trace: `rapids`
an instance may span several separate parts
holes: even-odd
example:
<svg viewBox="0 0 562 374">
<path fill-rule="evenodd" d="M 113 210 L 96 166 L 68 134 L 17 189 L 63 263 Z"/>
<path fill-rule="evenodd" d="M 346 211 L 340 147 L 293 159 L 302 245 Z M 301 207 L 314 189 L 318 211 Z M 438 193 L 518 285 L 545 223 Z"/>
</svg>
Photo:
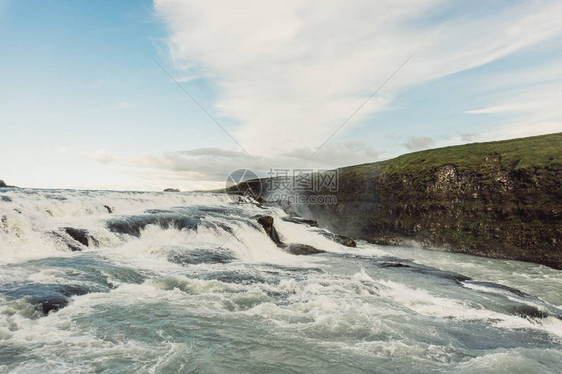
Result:
<svg viewBox="0 0 562 374">
<path fill-rule="evenodd" d="M 410 247 L 382 247 L 359 241 L 357 248 L 347 248 L 333 241 L 321 229 L 283 220 L 285 213 L 281 209 L 236 202 L 221 194 L 10 189 L 0 190 L 0 372 L 19 373 L 176 373 L 270 373 L 471 372 L 562 372 L 562 272 L 536 264 L 491 259 Z M 271 215 L 283 242 L 306 244 L 327 252 L 309 256 L 293 256 L 274 244 L 255 220 L 259 215 Z"/>
</svg>

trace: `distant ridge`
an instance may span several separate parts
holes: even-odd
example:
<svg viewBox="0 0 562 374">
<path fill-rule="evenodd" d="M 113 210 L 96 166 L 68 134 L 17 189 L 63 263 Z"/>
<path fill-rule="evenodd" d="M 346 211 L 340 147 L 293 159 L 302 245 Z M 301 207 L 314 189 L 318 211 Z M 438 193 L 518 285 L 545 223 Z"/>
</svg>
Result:
<svg viewBox="0 0 562 374">
<path fill-rule="evenodd" d="M 0 180 L 0 188 L 16 188 L 16 186 L 7 185 L 3 180 Z"/>
</svg>

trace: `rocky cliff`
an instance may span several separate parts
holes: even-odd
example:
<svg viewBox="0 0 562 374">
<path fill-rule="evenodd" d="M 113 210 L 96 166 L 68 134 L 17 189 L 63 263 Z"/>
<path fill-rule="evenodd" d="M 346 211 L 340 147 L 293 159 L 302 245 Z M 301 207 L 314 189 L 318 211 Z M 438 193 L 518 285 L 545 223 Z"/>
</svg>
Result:
<svg viewBox="0 0 562 374">
<path fill-rule="evenodd" d="M 339 186 L 337 192 L 321 191 L 326 194 L 336 194 L 337 204 L 296 206 L 297 211 L 318 221 L 320 225 L 339 233 L 353 236 L 381 244 L 404 244 L 413 240 L 427 247 L 490 257 L 528 261 L 562 269 L 562 179 L 561 175 L 562 133 L 505 141 L 462 145 L 407 154 L 391 160 L 339 169 Z"/>
</svg>

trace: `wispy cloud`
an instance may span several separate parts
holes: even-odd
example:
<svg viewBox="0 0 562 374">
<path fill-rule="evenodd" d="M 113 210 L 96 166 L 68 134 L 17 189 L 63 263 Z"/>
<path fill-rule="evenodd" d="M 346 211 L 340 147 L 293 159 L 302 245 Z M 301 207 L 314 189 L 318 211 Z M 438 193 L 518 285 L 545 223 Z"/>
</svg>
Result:
<svg viewBox="0 0 562 374">
<path fill-rule="evenodd" d="M 92 154 L 91 155 L 92 158 L 97 161 L 103 164 L 107 164 L 112 162 L 116 160 L 116 159 L 112 154 L 107 151 L 102 149 L 97 151 Z"/>
<path fill-rule="evenodd" d="M 466 111 L 467 114 L 481 115 L 486 121 L 492 116 L 502 116 L 509 119 L 506 123 L 481 135 L 483 138 L 503 139 L 549 133 L 562 131 L 562 73 L 562 58 L 560 58 L 555 65 L 551 62 L 547 64 L 540 64 L 513 72 L 509 71 L 496 73 L 496 79 L 488 83 L 482 88 L 481 93 L 490 105 L 484 107 Z"/>
<path fill-rule="evenodd" d="M 337 3 L 290 1 L 275 3 L 259 1 L 246 1 L 243 6 L 231 1 L 205 1 L 155 0 L 155 8 L 169 29 L 168 48 L 177 69 L 195 72 L 217 84 L 218 94 L 215 108 L 220 114 L 237 120 L 239 125 L 234 131 L 235 137 L 254 155 L 282 155 L 293 149 L 314 148 L 321 144 L 362 101 L 409 55 L 415 52 L 415 58 L 398 76 L 355 117 L 348 129 L 382 110 L 388 109 L 402 89 L 433 79 L 481 66 L 559 35 L 562 30 L 562 3 L 555 1 L 516 3 L 493 3 L 480 8 L 476 7 L 469 13 L 452 11 L 454 5 L 448 1 L 401 0 L 392 2 L 370 1 L 354 1 Z M 495 108 L 476 108 L 473 113 L 495 110 L 506 110 L 502 103 Z"/>
<path fill-rule="evenodd" d="M 362 163 L 378 160 L 379 153 L 375 150 L 360 142 L 344 142 L 346 143 L 329 144 L 319 152 L 319 156 L 311 160 L 309 157 L 312 151 L 310 148 L 293 149 L 289 152 L 280 155 L 253 157 L 242 151 L 225 150 L 217 148 L 202 148 L 186 151 L 170 152 L 158 155 L 150 154 L 130 159 L 128 165 L 151 170 L 144 172 L 147 176 L 151 173 L 159 176 L 163 172 L 176 172 L 193 181 L 224 181 L 231 172 L 240 168 L 247 168 L 255 171 L 258 175 L 265 176 L 273 169 L 301 169 L 305 168 L 317 170 Z"/>
</svg>

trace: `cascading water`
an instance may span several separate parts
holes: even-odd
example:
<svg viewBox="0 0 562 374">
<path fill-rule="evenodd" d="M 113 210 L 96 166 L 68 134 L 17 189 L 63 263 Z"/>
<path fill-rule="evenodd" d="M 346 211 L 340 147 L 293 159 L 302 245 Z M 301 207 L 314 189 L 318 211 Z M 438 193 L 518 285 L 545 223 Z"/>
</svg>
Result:
<svg viewBox="0 0 562 374">
<path fill-rule="evenodd" d="M 382 247 L 359 241 L 358 248 L 347 248 L 335 242 L 321 229 L 282 220 L 285 214 L 281 209 L 234 203 L 226 195 L 195 193 L 154 193 L 56 190 L 12 190 L 0 191 L 0 372 L 120 373 L 137 372 L 250 372 L 331 372 L 335 373 L 386 372 L 562 372 L 562 272 L 539 265 L 482 258 L 459 254 L 427 251 L 418 248 Z M 307 244 L 327 252 L 309 256 L 295 256 L 276 246 L 256 221 L 261 214 L 274 217 L 274 225 L 285 243 Z"/>
</svg>

